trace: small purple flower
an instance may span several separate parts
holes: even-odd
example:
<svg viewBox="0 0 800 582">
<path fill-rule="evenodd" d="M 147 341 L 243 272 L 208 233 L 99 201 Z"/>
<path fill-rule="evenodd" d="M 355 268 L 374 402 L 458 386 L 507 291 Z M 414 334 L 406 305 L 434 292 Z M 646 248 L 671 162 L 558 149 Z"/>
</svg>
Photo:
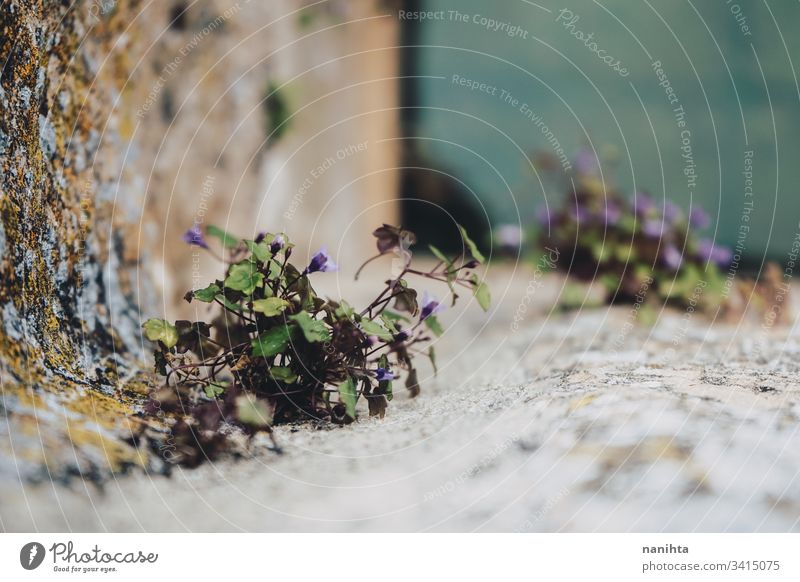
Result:
<svg viewBox="0 0 800 582">
<path fill-rule="evenodd" d="M 711 218 L 705 211 L 702 207 L 696 206 L 691 211 L 689 220 L 691 227 L 698 229 L 704 229 L 709 227 L 711 223 Z"/>
<path fill-rule="evenodd" d="M 210 249 L 206 241 L 198 223 L 195 223 L 192 228 L 186 231 L 182 237 L 182 240 L 187 244 L 200 247 L 206 249 Z"/>
<path fill-rule="evenodd" d="M 375 372 L 375 376 L 378 381 L 381 382 L 394 380 L 395 377 L 393 373 L 388 370 L 384 368 L 379 367 Z"/>
<path fill-rule="evenodd" d="M 679 249 L 673 244 L 668 244 L 663 248 L 662 255 L 662 259 L 665 265 L 672 270 L 677 271 L 680 267 L 683 261 L 682 255 Z"/>
<path fill-rule="evenodd" d="M 634 209 L 637 215 L 642 216 L 648 214 L 654 207 L 653 201 L 647 194 L 640 192 L 636 192 L 634 196 Z"/>
<path fill-rule="evenodd" d="M 683 215 L 681 208 L 678 205 L 671 201 L 667 200 L 664 205 L 663 214 L 664 218 L 667 223 L 672 224 L 676 223 Z"/>
<path fill-rule="evenodd" d="M 713 241 L 709 239 L 703 239 L 699 242 L 698 249 L 698 256 L 704 261 L 709 261 L 714 263 L 720 267 L 727 267 L 731 262 L 733 255 L 732 250 L 725 246 L 720 245 L 720 246 L 715 245 Z"/>
<path fill-rule="evenodd" d="M 617 224 L 621 218 L 622 212 L 619 206 L 615 202 L 611 201 L 607 201 L 603 211 L 603 215 L 604 221 L 606 225 L 613 226 Z"/>
<path fill-rule="evenodd" d="M 575 156 L 574 161 L 574 165 L 578 173 L 586 175 L 589 174 L 597 174 L 599 167 L 599 161 L 595 152 L 588 148 L 581 148 Z"/>
<path fill-rule="evenodd" d="M 542 205 L 537 208 L 536 213 L 536 219 L 540 226 L 545 227 L 549 227 L 553 221 L 553 214 L 546 205 Z"/>
<path fill-rule="evenodd" d="M 429 295 L 426 290 L 423 294 L 421 311 L 420 314 L 420 321 L 423 321 L 432 315 L 441 311 L 443 307 L 438 300 L 433 296 Z"/>
<path fill-rule="evenodd" d="M 664 235 L 665 225 L 663 219 L 646 219 L 642 225 L 642 232 L 647 236 L 651 238 L 660 238 Z"/>
<path fill-rule="evenodd" d="M 253 241 L 257 244 L 258 244 L 262 242 L 265 238 L 267 233 L 265 232 L 260 232 Z"/>
<path fill-rule="evenodd" d="M 277 253 L 282 249 L 283 249 L 285 245 L 285 241 L 284 237 L 280 234 L 275 236 L 270 244 L 270 251 L 273 255 Z"/>
<path fill-rule="evenodd" d="M 316 272 L 330 272 L 337 271 L 338 267 L 329 256 L 327 251 L 327 247 L 322 247 L 317 253 L 313 255 L 309 264 L 304 273 L 308 274 Z"/>
</svg>

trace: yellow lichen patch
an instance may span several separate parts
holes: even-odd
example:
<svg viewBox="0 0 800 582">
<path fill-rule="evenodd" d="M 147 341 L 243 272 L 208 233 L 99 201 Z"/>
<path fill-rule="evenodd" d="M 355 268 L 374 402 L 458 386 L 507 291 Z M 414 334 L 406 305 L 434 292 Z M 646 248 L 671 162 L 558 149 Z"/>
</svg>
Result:
<svg viewBox="0 0 800 582">
<path fill-rule="evenodd" d="M 32 387 L 13 383 L 5 383 L 2 387 L 2 395 L 4 400 L 12 398 L 16 399 L 18 407 L 26 409 L 42 409 L 46 407 L 45 403 L 36 391 Z"/>
<path fill-rule="evenodd" d="M 598 398 L 596 394 L 589 394 L 575 399 L 570 402 L 569 409 L 571 413 L 583 407 L 588 405 Z"/>
<path fill-rule="evenodd" d="M 74 447 L 85 449 L 94 449 L 93 454 L 101 460 L 98 464 L 107 463 L 107 468 L 112 472 L 116 472 L 133 465 L 146 467 L 146 459 L 140 451 L 116 438 L 107 436 L 96 430 L 89 429 L 83 423 L 67 419 L 67 436 Z"/>
</svg>

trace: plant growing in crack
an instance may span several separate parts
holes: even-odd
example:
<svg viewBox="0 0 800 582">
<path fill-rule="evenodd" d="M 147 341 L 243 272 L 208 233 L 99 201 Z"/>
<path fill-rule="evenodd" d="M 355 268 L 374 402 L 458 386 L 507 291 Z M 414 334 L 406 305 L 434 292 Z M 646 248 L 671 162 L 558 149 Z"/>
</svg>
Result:
<svg viewBox="0 0 800 582">
<path fill-rule="evenodd" d="M 414 398 L 420 391 L 415 357 L 426 356 L 436 369 L 435 351 L 429 342 L 444 331 L 437 317 L 444 305 L 426 291 L 421 297 L 409 281 L 414 278 L 446 284 L 455 305 L 458 288 L 468 288 L 485 311 L 490 307 L 490 292 L 475 270 L 485 259 L 462 227 L 463 252 L 452 258 L 431 247 L 437 261 L 431 270 L 416 269 L 409 248 L 416 242 L 415 235 L 398 227 L 384 225 L 374 231 L 378 253 L 362 265 L 387 256 L 399 257 L 400 263 L 375 299 L 359 310 L 343 300 L 336 301 L 319 297 L 310 281 L 320 273 L 338 270 L 336 265 L 324 247 L 301 269 L 289 262 L 294 248 L 285 234 L 264 233 L 252 240 L 241 240 L 211 225 L 203 233 L 197 225 L 182 237 L 189 244 L 213 251 L 205 235 L 218 239 L 227 252 L 224 277 L 201 289 L 188 292 L 184 299 L 215 305 L 219 314 L 209 322 L 150 319 L 142 324 L 146 338 L 156 343 L 154 368 L 164 379 L 164 385 L 152 393 L 144 414 L 161 417 L 169 426 L 169 446 L 153 442 L 165 460 L 194 466 L 224 449 L 229 436 L 243 433 L 251 437 L 262 431 L 271 435 L 274 424 L 307 420 L 347 424 L 357 419 L 357 401 L 366 399 L 369 415 L 383 417 L 393 394 L 394 384 L 404 376 L 405 387 Z"/>
</svg>

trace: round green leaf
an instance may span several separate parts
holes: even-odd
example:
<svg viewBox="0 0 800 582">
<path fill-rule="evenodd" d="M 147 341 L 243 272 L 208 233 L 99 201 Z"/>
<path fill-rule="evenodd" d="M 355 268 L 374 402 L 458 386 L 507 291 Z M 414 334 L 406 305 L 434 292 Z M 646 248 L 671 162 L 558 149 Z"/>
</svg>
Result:
<svg viewBox="0 0 800 582">
<path fill-rule="evenodd" d="M 143 325 L 146 336 L 148 340 L 161 342 L 166 348 L 171 349 L 177 344 L 179 337 L 176 327 L 163 319 L 148 319 Z"/>
<path fill-rule="evenodd" d="M 281 325 L 267 331 L 256 339 L 252 341 L 252 352 L 253 356 L 266 358 L 274 356 L 286 350 L 290 343 L 291 337 L 291 329 L 285 325 Z"/>
<path fill-rule="evenodd" d="M 302 331 L 307 341 L 312 342 L 324 342 L 330 340 L 330 333 L 326 325 L 322 321 L 312 318 L 310 314 L 305 311 L 289 317 L 296 322 Z"/>
<path fill-rule="evenodd" d="M 257 271 L 253 264 L 245 260 L 244 262 L 236 264 L 230 267 L 228 276 L 224 283 L 225 287 L 233 290 L 240 291 L 246 295 L 250 295 L 259 287 L 263 286 L 263 274 Z"/>
<path fill-rule="evenodd" d="M 270 297 L 265 299 L 261 299 L 253 301 L 253 310 L 263 314 L 268 317 L 273 317 L 279 315 L 289 306 L 289 302 L 279 297 Z"/>
</svg>

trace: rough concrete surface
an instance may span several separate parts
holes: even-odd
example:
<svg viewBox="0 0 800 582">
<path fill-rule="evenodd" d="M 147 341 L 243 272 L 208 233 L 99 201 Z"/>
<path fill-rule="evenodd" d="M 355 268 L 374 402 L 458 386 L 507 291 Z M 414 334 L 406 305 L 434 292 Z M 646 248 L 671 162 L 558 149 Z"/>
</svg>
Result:
<svg viewBox="0 0 800 582">
<path fill-rule="evenodd" d="M 178 470 L 169 478 L 137 471 L 98 486 L 75 480 L 66 485 L 46 483 L 21 488 L 13 479 L 4 481 L 0 504 L 4 530 L 268 531 L 797 531 L 800 514 L 797 356 L 800 344 L 792 328 L 762 329 L 753 318 L 734 325 L 665 310 L 653 327 L 633 324 L 631 307 L 593 308 L 565 314 L 547 314 L 561 285 L 555 278 L 542 287 L 528 286 L 529 271 L 493 273 L 494 311 L 487 319 L 473 304 L 444 315 L 450 329 L 438 342 L 440 374 L 426 379 L 419 399 L 395 398 L 385 420 L 364 419 L 346 428 L 281 427 L 277 435 L 285 454 L 277 456 L 262 440 L 253 447 L 251 458 L 218 462 L 192 470 Z M 526 294 L 532 305 L 515 333 L 510 321 Z"/>
</svg>

